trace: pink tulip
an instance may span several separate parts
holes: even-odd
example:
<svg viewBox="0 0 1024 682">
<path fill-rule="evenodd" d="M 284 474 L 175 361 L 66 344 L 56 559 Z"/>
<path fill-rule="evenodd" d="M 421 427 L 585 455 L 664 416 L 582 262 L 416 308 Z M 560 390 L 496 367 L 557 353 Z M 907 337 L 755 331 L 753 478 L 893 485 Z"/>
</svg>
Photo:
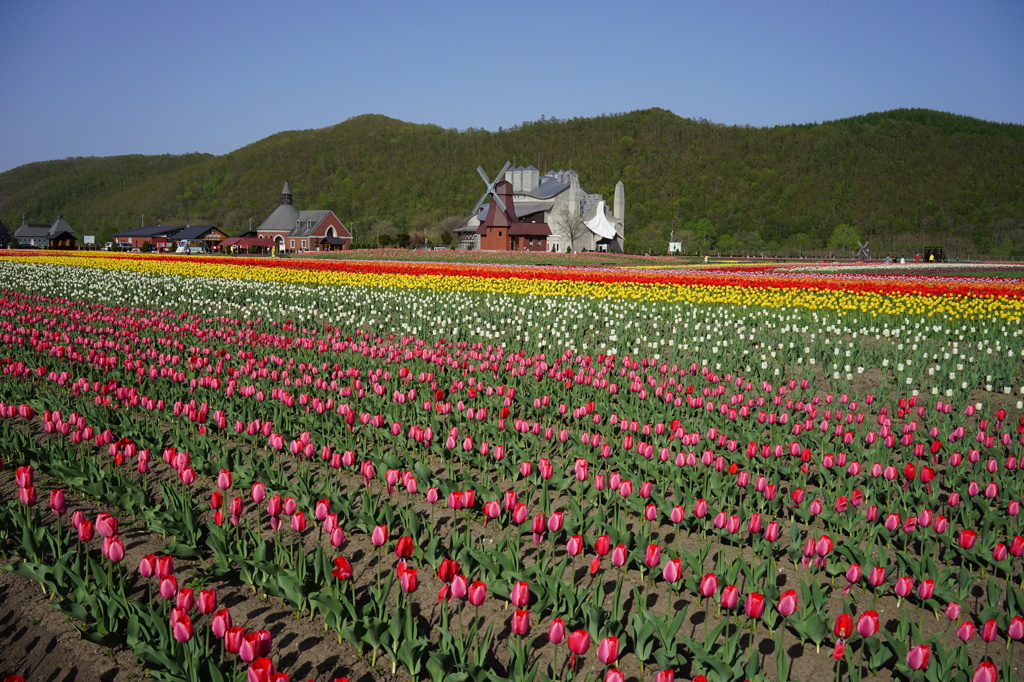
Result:
<svg viewBox="0 0 1024 682">
<path fill-rule="evenodd" d="M 514 605 L 520 608 L 524 608 L 529 604 L 530 598 L 529 583 L 525 581 L 519 581 L 513 585 L 510 595 L 510 602 Z"/>
<path fill-rule="evenodd" d="M 558 644 L 565 640 L 565 624 L 563 619 L 559 618 L 554 618 L 549 627 L 548 638 L 551 643 Z"/>
<path fill-rule="evenodd" d="M 879 617 L 876 611 L 872 610 L 868 610 L 860 613 L 856 625 L 858 633 L 861 637 L 870 637 L 875 635 L 879 629 Z"/>
<path fill-rule="evenodd" d="M 371 541 L 374 546 L 380 547 L 387 543 L 389 534 L 388 533 L 388 528 L 386 524 L 382 524 L 374 527 L 371 533 Z"/>
<path fill-rule="evenodd" d="M 738 587 L 734 585 L 727 585 L 722 590 L 720 598 L 720 603 L 723 608 L 731 609 L 736 607 L 738 603 Z"/>
<path fill-rule="evenodd" d="M 605 665 L 613 664 L 618 659 L 619 643 L 618 637 L 610 636 L 601 640 L 598 646 L 598 659 Z"/>
<path fill-rule="evenodd" d="M 470 585 L 468 591 L 468 601 L 474 606 L 479 607 L 485 601 L 487 594 L 487 590 L 486 585 L 483 581 L 477 580 Z"/>
<path fill-rule="evenodd" d="M 778 612 L 784 617 L 789 617 L 796 611 L 797 605 L 797 594 L 794 588 L 781 593 L 778 605 Z"/>
<path fill-rule="evenodd" d="M 717 576 L 713 573 L 707 573 L 701 578 L 700 585 L 700 592 L 703 597 L 707 598 L 715 594 L 718 590 L 718 581 Z"/>
<path fill-rule="evenodd" d="M 682 571 L 682 563 L 681 559 L 677 557 L 667 562 L 666 563 L 662 570 L 662 576 L 667 582 L 674 583 L 680 580 Z"/>
<path fill-rule="evenodd" d="M 922 644 L 914 647 L 909 650 L 906 657 L 907 665 L 914 670 L 922 670 L 926 668 L 929 662 L 931 653 L 930 645 L 926 644 Z"/>
<path fill-rule="evenodd" d="M 529 619 L 529 610 L 516 609 L 511 617 L 510 624 L 511 631 L 517 635 L 522 636 L 528 634 L 530 626 Z"/>
<path fill-rule="evenodd" d="M 971 682 L 997 682 L 998 672 L 996 667 L 990 660 L 983 660 L 978 665 L 971 679 Z"/>
</svg>

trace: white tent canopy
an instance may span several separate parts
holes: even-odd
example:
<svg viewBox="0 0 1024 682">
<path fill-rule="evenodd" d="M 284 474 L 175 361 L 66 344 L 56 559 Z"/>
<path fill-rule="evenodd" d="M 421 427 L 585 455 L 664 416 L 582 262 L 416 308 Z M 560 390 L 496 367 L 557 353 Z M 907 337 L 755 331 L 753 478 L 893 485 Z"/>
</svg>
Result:
<svg viewBox="0 0 1024 682">
<path fill-rule="evenodd" d="M 586 226 L 601 239 L 614 239 L 617 233 L 615 223 L 609 220 L 606 214 L 606 202 L 602 199 L 598 204 L 594 217 L 589 220 L 585 221 Z"/>
</svg>

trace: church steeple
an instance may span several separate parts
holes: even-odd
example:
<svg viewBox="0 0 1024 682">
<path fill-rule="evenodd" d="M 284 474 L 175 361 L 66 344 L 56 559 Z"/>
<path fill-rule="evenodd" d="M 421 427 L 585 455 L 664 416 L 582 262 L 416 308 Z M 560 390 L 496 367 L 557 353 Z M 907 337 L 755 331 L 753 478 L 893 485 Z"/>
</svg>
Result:
<svg viewBox="0 0 1024 682">
<path fill-rule="evenodd" d="M 282 204 L 291 205 L 292 203 L 292 194 L 288 182 L 286 181 L 283 188 L 282 193 Z"/>
</svg>

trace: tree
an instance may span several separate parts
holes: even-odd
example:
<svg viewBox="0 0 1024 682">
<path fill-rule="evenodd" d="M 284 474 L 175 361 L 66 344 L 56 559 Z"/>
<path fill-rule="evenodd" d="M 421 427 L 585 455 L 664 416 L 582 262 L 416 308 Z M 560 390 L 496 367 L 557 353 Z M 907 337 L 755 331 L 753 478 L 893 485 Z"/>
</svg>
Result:
<svg viewBox="0 0 1024 682">
<path fill-rule="evenodd" d="M 859 242 L 863 239 L 861 232 L 856 228 L 846 223 L 842 223 L 837 225 L 828 241 L 828 247 L 837 251 L 846 252 L 853 252 L 857 250 Z"/>
<path fill-rule="evenodd" d="M 559 213 L 557 218 L 561 236 L 566 240 L 568 248 L 573 252 L 578 251 L 578 245 L 583 239 L 588 229 L 585 223 L 577 210 L 572 205 L 565 205 Z"/>
</svg>

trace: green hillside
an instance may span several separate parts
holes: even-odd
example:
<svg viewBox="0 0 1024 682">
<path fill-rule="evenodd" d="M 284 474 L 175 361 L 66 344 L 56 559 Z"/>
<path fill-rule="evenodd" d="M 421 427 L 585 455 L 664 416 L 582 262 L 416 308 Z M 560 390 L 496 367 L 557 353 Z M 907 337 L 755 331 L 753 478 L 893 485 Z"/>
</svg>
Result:
<svg viewBox="0 0 1024 682">
<path fill-rule="evenodd" d="M 377 234 L 433 234 L 468 214 L 483 189 L 476 165 L 494 174 L 506 160 L 547 170 L 573 167 L 587 190 L 612 197 L 615 182 L 622 179 L 626 189 L 627 251 L 662 253 L 671 233 L 690 251 L 781 253 L 845 252 L 858 237 L 870 239 L 874 255 L 914 251 L 923 244 L 939 243 L 958 257 L 994 256 L 1024 258 L 1024 126 L 996 123 L 929 110 L 899 110 L 822 123 L 761 128 L 729 126 L 681 118 L 665 110 L 654 109 L 586 119 L 542 120 L 498 131 L 445 129 L 366 114 L 325 129 L 282 132 L 222 156 L 196 154 L 184 156 L 81 158 L 29 164 L 0 174 L 0 218 L 13 230 L 25 213 L 30 221 L 51 222 L 62 212 L 77 232 L 105 240 L 114 232 L 146 224 L 214 224 L 234 235 L 259 224 L 280 200 L 280 188 L 287 179 L 299 208 L 333 208 L 364 243 Z"/>
</svg>

